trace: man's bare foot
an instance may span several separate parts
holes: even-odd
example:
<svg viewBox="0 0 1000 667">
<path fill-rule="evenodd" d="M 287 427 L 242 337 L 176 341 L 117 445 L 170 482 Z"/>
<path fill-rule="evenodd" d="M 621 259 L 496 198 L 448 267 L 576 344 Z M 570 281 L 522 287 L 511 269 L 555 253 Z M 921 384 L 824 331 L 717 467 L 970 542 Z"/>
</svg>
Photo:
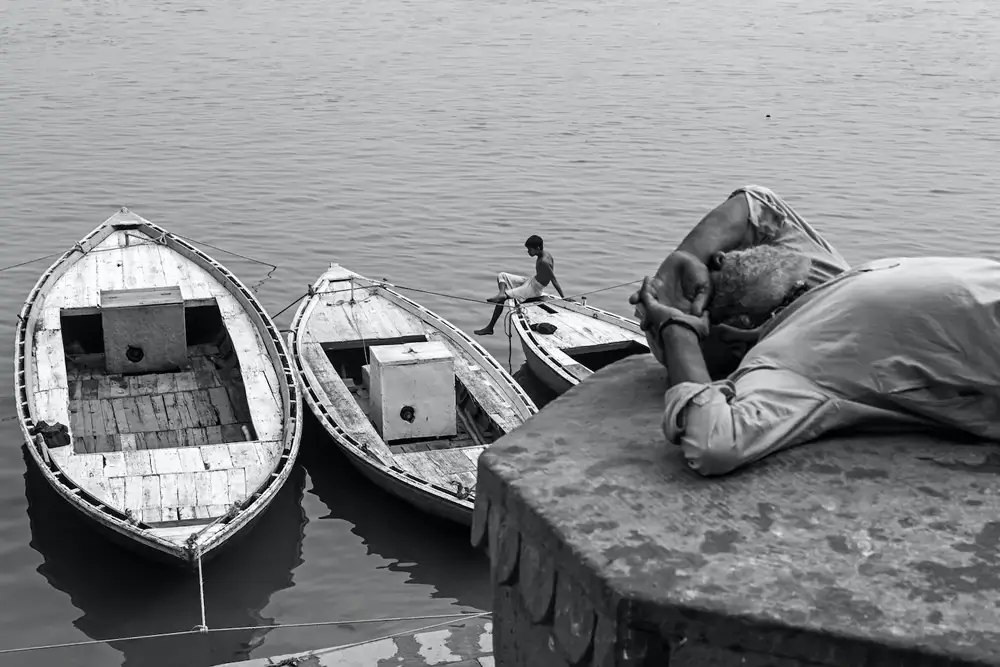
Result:
<svg viewBox="0 0 1000 667">
<path fill-rule="evenodd" d="M 494 331 L 492 327 L 486 327 L 473 331 L 477 335 L 493 335 Z"/>
<path fill-rule="evenodd" d="M 502 304 L 506 299 L 506 297 L 502 295 L 496 295 L 485 300 L 488 302 L 498 304 Z"/>
</svg>

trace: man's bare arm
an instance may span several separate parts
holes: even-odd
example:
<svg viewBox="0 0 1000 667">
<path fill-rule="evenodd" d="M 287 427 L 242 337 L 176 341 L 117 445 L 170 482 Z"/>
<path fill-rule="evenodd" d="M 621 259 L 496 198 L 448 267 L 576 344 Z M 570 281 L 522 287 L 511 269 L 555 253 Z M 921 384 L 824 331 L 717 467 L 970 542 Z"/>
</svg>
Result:
<svg viewBox="0 0 1000 667">
<path fill-rule="evenodd" d="M 682 382 L 692 382 L 706 384 L 712 383 L 699 342 L 698 336 L 692 331 L 679 325 L 667 325 L 661 331 L 661 342 L 663 346 L 666 366 L 669 370 L 668 377 L 668 383 L 671 387 Z"/>
<path fill-rule="evenodd" d="M 741 192 L 731 197 L 707 214 L 684 239 L 676 250 L 690 253 L 707 265 L 712 255 L 718 252 L 726 252 L 738 248 L 746 237 L 749 227 L 749 207 L 745 195 Z"/>
</svg>

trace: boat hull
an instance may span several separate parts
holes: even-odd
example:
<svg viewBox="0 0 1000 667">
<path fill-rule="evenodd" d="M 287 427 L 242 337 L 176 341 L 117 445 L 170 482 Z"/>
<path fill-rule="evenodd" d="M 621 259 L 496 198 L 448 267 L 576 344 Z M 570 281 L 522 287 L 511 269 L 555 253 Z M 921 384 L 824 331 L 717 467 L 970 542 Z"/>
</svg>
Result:
<svg viewBox="0 0 1000 667">
<path fill-rule="evenodd" d="M 525 337 L 521 336 L 521 344 L 527 365 L 532 374 L 550 390 L 557 395 L 561 395 L 580 382 L 580 379 L 570 376 L 544 359 L 537 347 L 528 343 Z"/>
<path fill-rule="evenodd" d="M 591 306 L 558 300 L 549 297 L 537 302 L 529 302 L 519 305 L 512 301 L 506 303 L 513 310 L 511 325 L 517 333 L 528 367 L 537 379 L 557 395 L 561 395 L 574 386 L 585 380 L 595 371 L 617 358 L 650 352 L 637 322 Z M 561 333 L 554 335 L 538 333 L 530 329 L 532 322 L 540 320 L 553 320 L 564 326 L 575 332 L 568 335 Z M 583 359 L 594 354 L 611 355 L 590 367 L 570 355 L 581 351 Z M 559 320 L 563 317 L 569 318 L 565 323 Z M 541 314 L 545 308 L 548 314 Z"/>
</svg>

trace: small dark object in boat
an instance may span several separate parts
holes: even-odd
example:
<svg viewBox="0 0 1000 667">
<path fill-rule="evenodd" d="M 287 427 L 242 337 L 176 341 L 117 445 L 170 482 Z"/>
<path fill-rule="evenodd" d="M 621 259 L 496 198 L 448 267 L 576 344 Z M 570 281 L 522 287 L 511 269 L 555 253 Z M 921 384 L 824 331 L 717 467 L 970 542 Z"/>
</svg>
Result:
<svg viewBox="0 0 1000 667">
<path fill-rule="evenodd" d="M 554 333 L 557 329 L 556 325 L 546 322 L 540 322 L 538 323 L 533 323 L 529 326 L 531 330 L 541 334 L 546 334 L 546 335 Z"/>
<path fill-rule="evenodd" d="M 41 433 L 46 444 L 50 448 L 62 447 L 71 444 L 71 439 L 67 426 L 61 423 L 51 425 L 44 421 L 40 421 L 28 431 L 31 436 Z"/>
<path fill-rule="evenodd" d="M 142 360 L 144 356 L 143 348 L 129 345 L 126 351 L 126 356 L 128 360 L 134 363 L 137 363 Z"/>
</svg>

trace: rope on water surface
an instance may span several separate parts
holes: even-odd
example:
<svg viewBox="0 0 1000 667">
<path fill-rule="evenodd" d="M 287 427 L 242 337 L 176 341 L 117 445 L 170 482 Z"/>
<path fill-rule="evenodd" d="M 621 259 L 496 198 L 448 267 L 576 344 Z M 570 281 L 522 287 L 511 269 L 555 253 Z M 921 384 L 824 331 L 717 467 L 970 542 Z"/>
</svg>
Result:
<svg viewBox="0 0 1000 667">
<path fill-rule="evenodd" d="M 489 303 L 501 306 L 511 311 L 519 307 L 524 308 L 535 306 L 545 303 L 545 301 L 524 303 L 512 306 L 507 304 L 497 304 L 484 300 L 454 294 L 422 289 L 409 286 L 391 283 L 384 277 L 381 281 L 373 281 L 376 286 L 380 286 L 438 296 L 446 298 L 479 304 Z M 308 296 L 330 294 L 350 291 L 350 288 L 316 291 L 310 288 L 271 317 L 276 318 Z M 641 280 L 634 280 L 565 297 L 564 300 L 579 298 L 593 294 L 603 292 L 622 287 L 641 283 Z"/>
<path fill-rule="evenodd" d="M 311 653 L 330 652 L 337 651 L 386 640 L 408 635 L 420 633 L 437 628 L 449 625 L 454 624 L 454 619 L 426 626 L 413 630 L 397 632 L 392 634 L 361 641 L 313 651 Z M 466 614 L 460 617 L 464 618 L 476 618 L 490 616 L 493 612 L 480 612 L 482 613 Z"/>
<path fill-rule="evenodd" d="M 269 262 L 251 257 L 217 246 L 208 243 L 203 241 L 190 238 L 172 231 L 171 235 L 185 240 L 194 243 L 208 247 L 230 255 L 266 266 L 269 266 L 277 270 L 278 266 Z"/>
<path fill-rule="evenodd" d="M 3 267 L 0 267 L 0 272 L 1 272 L 28 265 L 40 261 L 56 257 L 63 254 L 66 251 L 59 251 L 43 256 L 31 259 L 15 264 Z"/>
<path fill-rule="evenodd" d="M 349 647 L 418 632 L 454 623 L 456 619 L 481 617 L 491 615 L 492 612 L 460 612 L 452 614 L 426 615 L 402 617 L 391 617 L 281 624 L 200 629 L 196 627 L 190 630 L 150 634 L 99 640 L 91 640 L 5 649 L 0 649 L 0 655 L 63 648 L 102 644 L 110 644 L 122 642 L 190 635 L 194 634 L 310 627 L 356 625 L 376 623 L 388 623 L 420 620 L 451 619 L 444 622 L 430 626 L 351 644 L 331 648 L 331 650 Z"/>
<path fill-rule="evenodd" d="M 478 299 L 452 294 L 420 289 L 404 285 L 392 284 L 394 288 L 423 293 L 480 304 L 485 301 L 481 299 Z M 618 284 L 565 297 L 566 300 L 582 297 L 597 293 L 603 292 L 622 287 L 641 283 L 641 280 L 634 280 Z M 506 308 L 510 309 L 514 307 L 503 304 Z M 535 304 L 530 303 L 521 305 L 530 306 Z M 383 278 L 383 282 L 389 283 L 387 279 Z"/>
</svg>

